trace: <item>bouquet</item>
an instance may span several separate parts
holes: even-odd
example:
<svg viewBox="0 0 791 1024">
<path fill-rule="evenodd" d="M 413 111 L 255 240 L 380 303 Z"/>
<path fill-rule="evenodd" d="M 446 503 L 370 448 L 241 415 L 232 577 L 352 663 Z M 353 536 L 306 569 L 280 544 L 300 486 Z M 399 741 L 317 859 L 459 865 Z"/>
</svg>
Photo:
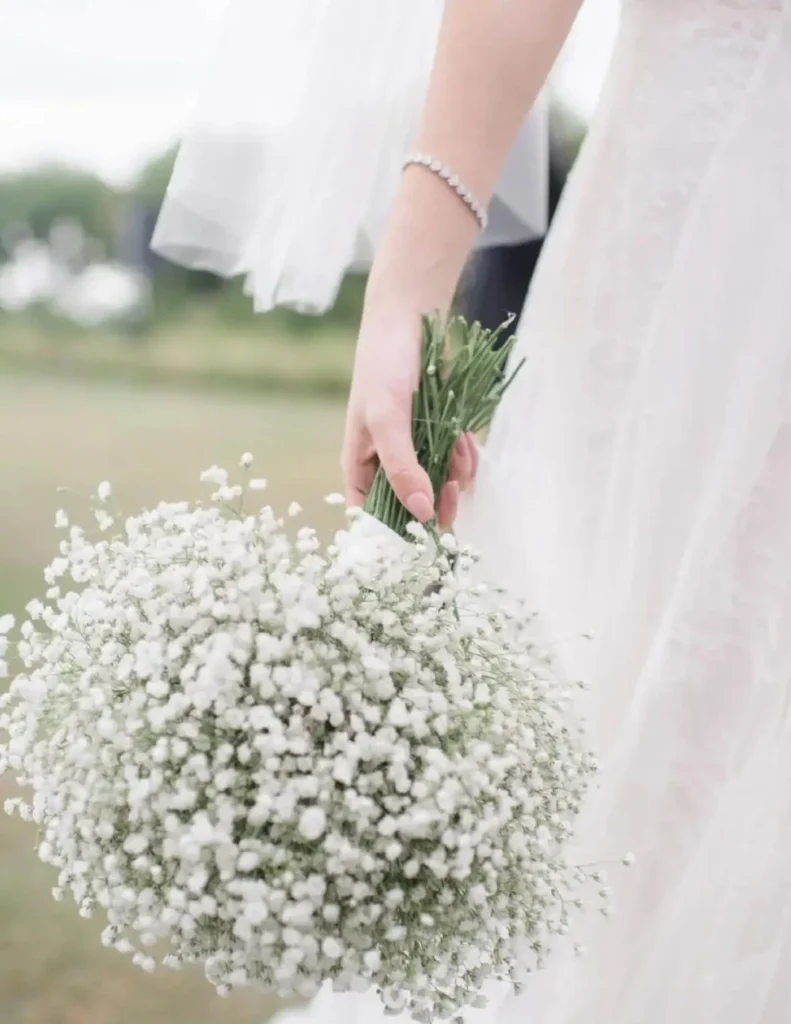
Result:
<svg viewBox="0 0 791 1024">
<path fill-rule="evenodd" d="M 244 455 L 240 484 L 216 467 L 202 475 L 215 489 L 210 502 L 163 504 L 118 523 L 109 484 L 97 490 L 93 536 L 57 513 L 64 540 L 46 574 L 46 599 L 31 603 L 15 649 L 20 667 L 0 708 L 0 769 L 13 771 L 29 798 L 10 800 L 8 809 L 37 824 L 37 855 L 58 871 L 56 898 L 70 892 L 83 916 L 104 915 L 104 941 L 144 969 L 198 963 L 219 992 L 254 984 L 287 996 L 311 997 L 326 980 L 348 992 L 374 987 L 389 1012 L 407 1011 L 418 1022 L 452 1018 L 475 1003 L 490 977 L 520 982 L 524 972 L 542 964 L 553 935 L 565 932 L 589 876 L 566 862 L 563 852 L 596 765 L 567 706 L 572 688 L 554 677 L 549 656 L 533 640 L 530 616 L 516 604 L 473 581 L 474 554 L 412 522 L 380 474 L 362 512 L 325 548 L 307 526 L 295 531 L 269 507 L 247 508 L 265 483 L 250 476 L 251 455 Z M 501 374 L 509 345 L 495 351 L 489 333 L 461 323 L 458 351 L 446 356 L 444 328 L 427 320 L 420 387 L 415 399 L 414 430 L 417 451 L 437 487 L 444 481 L 457 434 L 485 427 L 508 381 Z M 12 619 L 0 619 L 0 658 L 8 657 Z"/>
</svg>

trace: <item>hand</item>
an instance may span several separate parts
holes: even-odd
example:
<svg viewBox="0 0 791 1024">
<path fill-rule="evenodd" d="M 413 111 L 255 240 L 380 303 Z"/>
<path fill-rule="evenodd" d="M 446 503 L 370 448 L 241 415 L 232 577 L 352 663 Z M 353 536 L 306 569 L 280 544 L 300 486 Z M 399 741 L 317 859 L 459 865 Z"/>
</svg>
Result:
<svg viewBox="0 0 791 1024">
<path fill-rule="evenodd" d="M 428 475 L 418 464 L 411 436 L 412 397 L 418 382 L 421 335 L 421 314 L 405 303 L 385 311 L 380 305 L 366 303 L 359 336 L 342 453 L 342 462 L 348 502 L 362 506 L 379 464 L 383 467 L 397 496 L 415 518 L 424 524 L 436 514 L 440 526 L 450 526 L 455 518 L 460 491 L 472 482 L 477 466 L 477 449 L 472 435 L 463 435 L 457 443 L 452 460 L 450 478 L 440 495 L 434 495 Z"/>
<path fill-rule="evenodd" d="M 362 505 L 379 466 L 383 467 L 398 498 L 418 521 L 425 523 L 436 514 L 440 525 L 449 526 L 455 517 L 460 489 L 471 483 L 478 463 L 474 440 L 469 436 L 459 440 L 452 459 L 450 479 L 440 495 L 434 495 L 428 475 L 418 464 L 411 436 L 412 399 L 419 379 L 422 313 L 449 309 L 465 260 L 477 232 L 477 222 L 451 188 L 430 172 L 412 167 L 403 174 L 399 192 L 368 280 L 348 407 L 342 457 L 348 502 Z"/>
</svg>

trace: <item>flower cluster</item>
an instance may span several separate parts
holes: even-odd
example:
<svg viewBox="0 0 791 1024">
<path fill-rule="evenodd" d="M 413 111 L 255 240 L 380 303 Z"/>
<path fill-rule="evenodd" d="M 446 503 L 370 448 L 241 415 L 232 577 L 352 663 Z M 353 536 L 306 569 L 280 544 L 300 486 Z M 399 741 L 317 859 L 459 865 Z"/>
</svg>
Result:
<svg viewBox="0 0 791 1024">
<path fill-rule="evenodd" d="M 47 600 L 30 604 L 17 649 L 21 667 L 0 707 L 0 769 L 13 771 L 32 796 L 10 807 L 39 826 L 39 857 L 59 870 L 57 896 L 70 891 L 84 915 L 106 914 L 105 941 L 149 971 L 163 939 L 169 945 L 166 964 L 200 963 L 220 992 L 249 984 L 308 998 L 328 979 L 340 990 L 376 988 L 389 1011 L 407 1010 L 417 1021 L 447 1019 L 476 1001 L 487 978 L 512 979 L 541 964 L 553 936 L 566 930 L 587 878 L 564 860 L 564 848 L 595 766 L 568 708 L 569 689 L 553 677 L 549 657 L 532 640 L 530 616 L 471 582 L 472 556 L 447 539 L 437 550 L 418 527 L 413 542 L 375 542 L 353 522 L 324 548 L 312 529 L 293 530 L 268 507 L 246 514 L 241 499 L 265 481 L 234 485 L 216 467 L 203 476 L 218 488 L 210 504 L 163 504 L 115 526 L 107 484 L 99 491 L 97 538 L 57 516 L 66 535 L 47 573 Z M 0 658 L 6 655 L 10 619 L 0 619 Z"/>
</svg>

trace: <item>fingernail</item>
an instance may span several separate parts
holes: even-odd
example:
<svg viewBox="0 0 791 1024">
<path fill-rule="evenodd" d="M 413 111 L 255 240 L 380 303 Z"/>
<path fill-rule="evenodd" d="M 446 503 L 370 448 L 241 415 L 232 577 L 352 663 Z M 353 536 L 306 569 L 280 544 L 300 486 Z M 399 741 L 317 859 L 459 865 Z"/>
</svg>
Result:
<svg viewBox="0 0 791 1024">
<path fill-rule="evenodd" d="M 405 504 L 406 509 L 420 522 L 426 522 L 431 519 L 434 513 L 433 505 L 429 498 L 422 492 L 415 492 L 406 499 Z"/>
</svg>

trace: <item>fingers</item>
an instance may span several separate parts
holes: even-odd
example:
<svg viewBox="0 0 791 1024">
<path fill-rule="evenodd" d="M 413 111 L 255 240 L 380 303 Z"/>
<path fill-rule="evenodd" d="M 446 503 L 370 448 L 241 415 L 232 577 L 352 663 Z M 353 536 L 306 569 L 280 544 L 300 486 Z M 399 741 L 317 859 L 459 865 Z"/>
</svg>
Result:
<svg viewBox="0 0 791 1024">
<path fill-rule="evenodd" d="M 453 453 L 449 470 L 449 480 L 457 482 L 462 490 L 465 486 L 470 477 L 472 468 L 472 458 L 467 434 L 462 434 L 457 441 Z"/>
<path fill-rule="evenodd" d="M 454 481 L 449 481 L 441 491 L 437 507 L 437 515 L 438 523 L 441 528 L 447 528 L 451 527 L 457 515 L 460 490 L 458 482 Z"/>
<path fill-rule="evenodd" d="M 478 460 L 477 445 L 472 434 L 464 434 L 457 441 L 451 461 L 449 480 L 457 482 L 461 490 L 465 490 L 473 482 L 477 469 Z"/>
<path fill-rule="evenodd" d="M 428 475 L 418 464 L 411 436 L 411 415 L 408 409 L 393 405 L 378 408 L 368 425 L 376 454 L 398 498 L 414 517 L 421 522 L 428 522 L 434 516 L 434 494 Z"/>
<path fill-rule="evenodd" d="M 362 427 L 358 418 L 350 407 L 347 413 L 347 418 L 341 452 L 340 464 L 344 479 L 346 502 L 351 506 L 361 507 L 372 485 L 376 470 L 375 454 L 369 440 L 366 444 L 367 432 Z"/>
<path fill-rule="evenodd" d="M 420 522 L 428 522 L 435 514 L 433 493 L 428 476 L 418 463 L 411 436 L 411 422 L 408 416 L 392 406 L 378 410 L 363 431 L 349 425 L 342 458 L 347 500 L 351 505 L 362 505 L 372 485 L 378 465 L 382 465 L 398 498 Z M 478 463 L 477 445 L 471 433 L 459 437 L 452 457 L 448 482 L 437 499 L 436 515 L 441 527 L 451 526 L 456 516 L 460 492 L 470 486 L 474 479 Z"/>
<path fill-rule="evenodd" d="M 373 483 L 376 467 L 373 460 L 361 461 L 346 458 L 345 453 L 341 460 L 345 483 L 346 499 L 349 506 L 361 507 L 364 503 Z"/>
<path fill-rule="evenodd" d="M 441 492 L 437 509 L 437 516 L 440 527 L 449 527 L 453 525 L 458 511 L 460 493 L 473 483 L 477 470 L 478 462 L 477 444 L 472 434 L 464 434 L 458 440 L 452 457 L 448 483 Z"/>
<path fill-rule="evenodd" d="M 470 449 L 471 463 L 471 471 L 469 480 L 467 486 L 472 484 L 477 476 L 479 464 L 479 454 L 478 445 L 475 436 L 471 433 L 466 435 Z"/>
</svg>

